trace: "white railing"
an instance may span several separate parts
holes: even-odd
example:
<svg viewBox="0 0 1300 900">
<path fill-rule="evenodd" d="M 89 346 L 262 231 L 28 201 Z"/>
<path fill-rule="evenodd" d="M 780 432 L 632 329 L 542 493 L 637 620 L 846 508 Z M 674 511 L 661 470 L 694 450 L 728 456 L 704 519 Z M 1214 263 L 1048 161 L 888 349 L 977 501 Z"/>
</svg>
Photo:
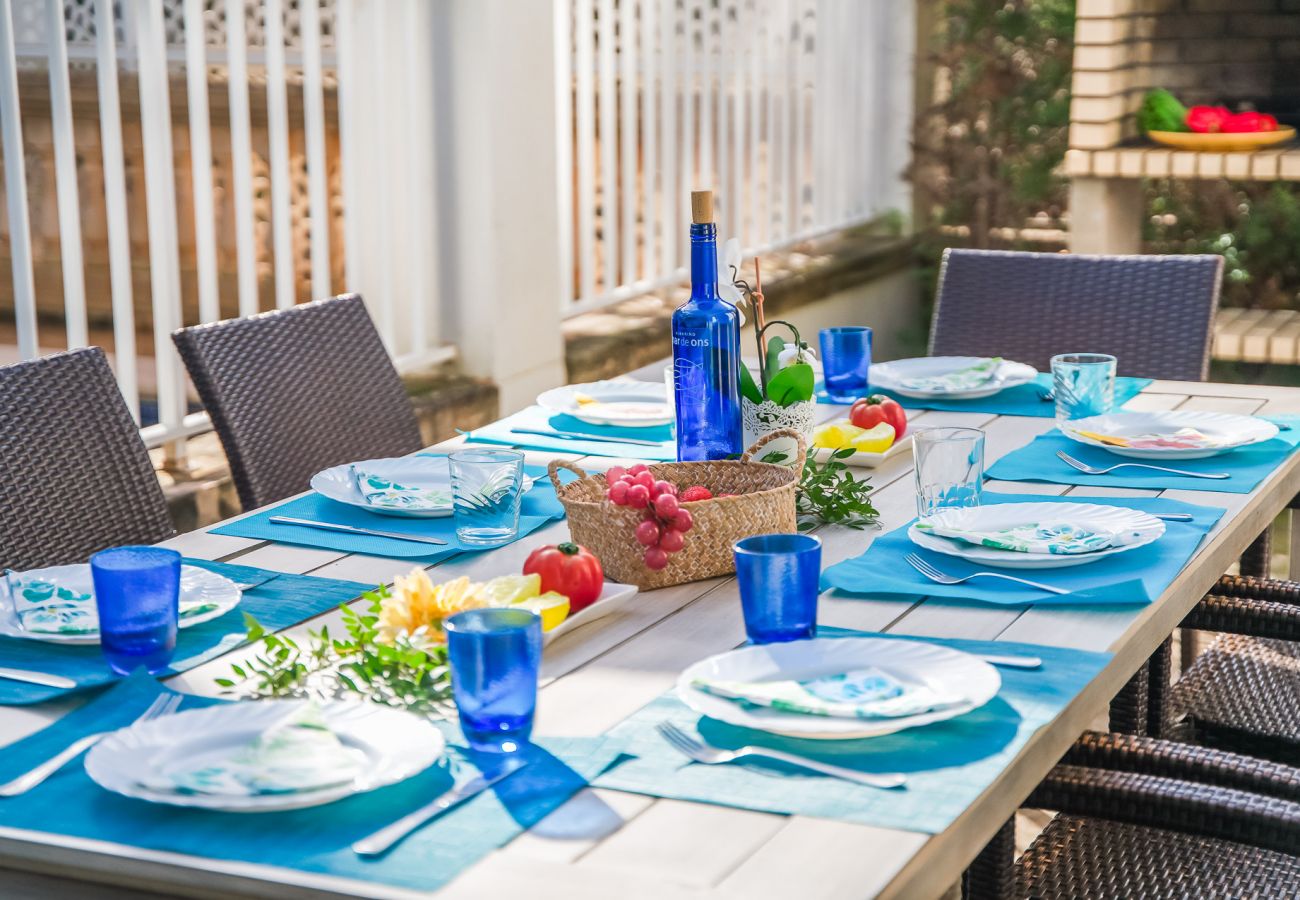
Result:
<svg viewBox="0 0 1300 900">
<path fill-rule="evenodd" d="M 109 344 L 120 389 L 140 422 L 143 396 L 156 398 L 156 415 L 143 419 L 142 434 L 151 446 L 166 444 L 175 457 L 183 452 L 182 438 L 208 426 L 205 415 L 189 413 L 184 372 L 169 336 L 178 327 L 288 306 L 348 289 L 362 292 L 399 367 L 420 366 L 449 356 L 439 339 L 436 284 L 429 252 L 413 235 L 426 233 L 422 201 L 385 208 L 383 194 L 401 195 L 428 180 L 421 148 L 393 149 L 392 131 L 375 124 L 416 118 L 409 106 L 428 105 L 430 85 L 403 77 L 427 60 L 428 4 L 420 0 L 141 0 L 0 0 L 0 110 L 9 249 L 13 268 L 13 308 L 19 359 L 94 342 Z M 57 241 L 63 299 L 50 283 L 38 285 L 33 259 L 54 259 L 54 252 L 34 253 L 33 236 L 39 251 Z M 100 254 L 108 271 L 108 297 L 87 297 L 87 268 L 93 254 Z M 54 181 L 57 229 L 45 198 L 30 194 Z M 49 145 L 24 142 L 24 124 L 34 120 Z M 147 283 L 132 278 L 146 254 L 149 262 Z M 78 150 L 96 178 L 78 177 Z M 229 274 L 227 296 L 221 296 L 222 272 Z M 48 78 L 48 111 L 39 83 Z M 62 317 L 61 337 L 47 323 Z M 83 235 L 83 221 L 101 237 Z M 138 115 L 138 144 L 131 115 Z"/>
<path fill-rule="evenodd" d="M 561 150 L 573 174 L 573 218 L 560 223 L 564 232 L 573 234 L 573 286 L 560 300 L 563 315 L 581 313 L 679 282 L 686 274 L 690 189 L 712 187 L 717 193 L 720 238 L 737 237 L 749 253 L 768 251 L 870 220 L 901 202 L 902 173 L 909 151 L 915 0 L 570 0 L 570 77 L 560 79 L 561 136 L 573 135 Z"/>
</svg>

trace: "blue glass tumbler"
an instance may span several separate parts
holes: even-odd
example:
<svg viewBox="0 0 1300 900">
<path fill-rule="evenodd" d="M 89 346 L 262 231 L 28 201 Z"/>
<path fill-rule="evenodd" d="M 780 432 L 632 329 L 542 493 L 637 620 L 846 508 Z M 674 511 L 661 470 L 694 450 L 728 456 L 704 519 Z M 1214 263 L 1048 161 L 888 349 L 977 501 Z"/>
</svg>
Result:
<svg viewBox="0 0 1300 900">
<path fill-rule="evenodd" d="M 542 645 L 541 619 L 528 610 L 493 608 L 461 612 L 445 621 L 454 701 L 458 709 L 462 730 L 472 749 L 493 752 L 513 752 L 527 745 L 533 728 Z"/>
<path fill-rule="evenodd" d="M 867 394 L 869 387 L 869 370 L 871 363 L 872 328 L 863 326 L 846 326 L 822 329 L 819 334 L 825 389 L 831 400 L 840 403 L 850 403 Z"/>
<path fill-rule="evenodd" d="M 108 663 L 114 672 L 124 676 L 142 666 L 152 674 L 164 671 L 174 656 L 177 639 L 181 554 L 169 549 L 145 546 L 124 546 L 95 553 L 90 560 L 99 623 L 101 648 Z"/>
<path fill-rule="evenodd" d="M 811 638 L 815 635 L 821 566 L 821 541 L 814 536 L 797 534 L 767 534 L 742 539 L 733 546 L 746 633 L 752 644 L 765 644 Z"/>
</svg>

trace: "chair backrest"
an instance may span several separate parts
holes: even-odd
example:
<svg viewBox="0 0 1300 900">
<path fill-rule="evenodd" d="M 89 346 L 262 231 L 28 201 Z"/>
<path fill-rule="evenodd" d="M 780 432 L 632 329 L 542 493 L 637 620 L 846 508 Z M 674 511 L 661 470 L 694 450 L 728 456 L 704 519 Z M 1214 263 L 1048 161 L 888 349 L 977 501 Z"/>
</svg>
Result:
<svg viewBox="0 0 1300 900">
<path fill-rule="evenodd" d="M 100 549 L 125 544 L 150 544 L 175 535 L 165 498 L 136 425 L 120 393 L 102 349 L 89 347 L 0 368 L 0 568 L 22 569 L 81 562 Z"/>
<path fill-rule="evenodd" d="M 405 455 L 423 446 L 413 407 L 359 295 L 350 294 L 259 315 L 176 330 L 172 337 L 224 448 L 243 508 L 249 510 L 308 489 L 311 476 L 324 468 L 370 458 Z"/>
<path fill-rule="evenodd" d="M 1216 255 L 1157 255 L 1101 256 L 951 249 L 944 252 L 930 338 L 930 355 L 999 356 L 1023 362 L 1047 372 L 1052 355 L 1071 352 L 1104 352 L 1118 357 L 1118 374 L 1202 382 L 1207 376 L 1224 260 Z"/>
</svg>

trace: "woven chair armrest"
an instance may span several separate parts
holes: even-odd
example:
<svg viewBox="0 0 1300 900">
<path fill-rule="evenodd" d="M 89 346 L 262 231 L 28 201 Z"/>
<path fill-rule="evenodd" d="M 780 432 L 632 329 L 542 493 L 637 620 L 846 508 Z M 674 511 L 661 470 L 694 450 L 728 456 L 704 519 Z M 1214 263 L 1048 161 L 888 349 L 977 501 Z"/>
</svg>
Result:
<svg viewBox="0 0 1300 900">
<path fill-rule="evenodd" d="M 1062 759 L 1062 764 L 1179 779 L 1206 785 L 1244 791 L 1285 800 L 1300 802 L 1300 769 L 1243 755 L 1195 745 L 1134 735 L 1088 731 L 1080 737 Z"/>
<path fill-rule="evenodd" d="M 1284 603 L 1300 605 L 1300 582 L 1243 575 L 1222 575 L 1215 586 L 1209 591 L 1210 595 Z"/>
<path fill-rule="evenodd" d="M 1202 599 L 1184 619 L 1180 627 L 1191 629 L 1242 635 L 1259 638 L 1289 641 L 1300 641 L 1300 606 L 1264 600 L 1228 597 L 1211 594 Z"/>
<path fill-rule="evenodd" d="M 1157 776 L 1058 764 L 1022 805 L 1224 840 L 1294 855 L 1300 847 L 1300 804 L 1253 793 Z"/>
</svg>

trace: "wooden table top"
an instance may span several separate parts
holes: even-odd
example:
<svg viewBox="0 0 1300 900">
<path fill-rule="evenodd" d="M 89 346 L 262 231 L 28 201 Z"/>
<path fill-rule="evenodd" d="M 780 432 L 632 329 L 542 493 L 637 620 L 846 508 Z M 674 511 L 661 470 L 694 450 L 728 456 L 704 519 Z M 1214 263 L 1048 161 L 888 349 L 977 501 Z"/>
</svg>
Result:
<svg viewBox="0 0 1300 900">
<path fill-rule="evenodd" d="M 1227 510 L 1193 559 L 1156 603 L 1104 609 L 973 606 L 930 599 L 914 602 L 821 597 L 820 624 L 912 635 L 1016 641 L 1112 652 L 1113 660 L 1055 720 L 1037 732 L 991 786 L 944 833 L 929 835 L 798 816 L 785 816 L 587 788 L 536 828 L 474 865 L 438 894 L 450 898 L 669 898 L 923 898 L 940 896 L 1061 755 L 1213 583 L 1300 490 L 1300 454 L 1294 454 L 1251 494 L 1177 490 L 1163 491 L 989 482 L 991 490 L 1048 495 L 1102 496 L 1163 496 Z M 624 614 L 597 621 L 555 641 L 545 652 L 536 728 L 541 735 L 600 735 L 669 688 L 687 664 L 736 646 L 744 640 L 737 585 L 729 576 L 644 593 Z M 115 898 L 152 890 L 167 895 L 409 897 L 425 894 L 272 868 L 147 851 L 0 828 L 0 880 L 6 896 Z M 412 562 L 217 535 L 202 529 L 165 542 L 188 556 L 377 584 L 410 570 Z M 1300 413 L 1300 388 L 1156 381 L 1126 407 L 1132 410 L 1200 410 L 1246 414 Z M 987 465 L 1053 427 L 1053 419 L 929 411 L 911 416 L 917 424 L 970 426 L 985 429 Z M 517 571 L 533 548 L 568 537 L 562 520 L 491 553 L 455 558 L 436 566 L 435 581 L 463 574 L 479 579 Z M 895 528 L 915 515 L 910 452 L 862 474 L 870 476 L 883 530 Z M 0 743 L 19 739 L 71 710 L 80 700 L 0 709 Z M 824 566 L 859 554 L 881 531 L 822 527 Z M 604 807 L 608 832 L 580 840 L 547 838 L 548 824 Z M 245 652 L 237 650 L 169 681 L 179 691 L 215 695 L 214 680 Z M 529 452 L 526 459 L 538 465 L 561 456 L 597 472 L 623 460 Z M 822 421 L 844 415 L 844 407 L 818 406 Z M 661 362 L 632 375 L 657 382 Z M 331 613 L 311 621 L 312 628 L 338 617 Z"/>
</svg>

